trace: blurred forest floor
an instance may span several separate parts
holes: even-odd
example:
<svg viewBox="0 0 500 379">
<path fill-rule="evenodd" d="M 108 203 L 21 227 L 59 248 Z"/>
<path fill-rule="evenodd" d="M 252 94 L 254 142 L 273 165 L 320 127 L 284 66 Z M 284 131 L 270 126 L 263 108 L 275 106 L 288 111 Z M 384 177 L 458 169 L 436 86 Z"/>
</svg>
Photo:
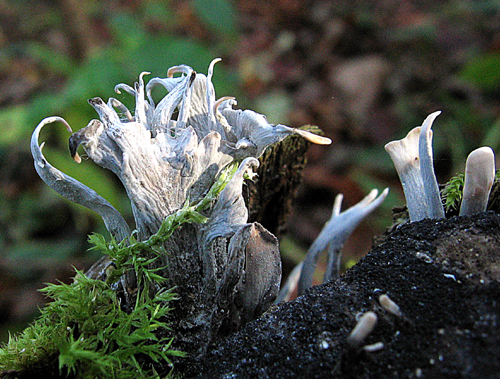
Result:
<svg viewBox="0 0 500 379">
<path fill-rule="evenodd" d="M 391 224 L 390 208 L 404 204 L 397 175 L 382 145 L 403 136 L 434 110 L 443 110 L 433 127 L 436 171 L 441 183 L 463 168 L 467 154 L 475 148 L 487 144 L 497 151 L 500 145 L 500 4 L 496 0 L 470 1 L 389 0 L 383 1 L 276 0 L 269 3 L 255 0 L 174 1 L 140 0 L 99 2 L 68 0 L 55 1 L 0 0 L 0 341 L 21 328 L 34 317 L 45 299 L 36 291 L 48 282 L 67 281 L 74 273 L 72 267 L 87 269 L 98 257 L 88 250 L 87 235 L 93 232 L 107 233 L 95 214 L 67 202 L 43 184 L 34 171 L 29 146 L 30 133 L 45 116 L 62 115 L 77 131 L 97 115 L 85 100 L 97 96 L 118 98 L 127 105 L 131 99 L 113 92 L 115 83 L 133 84 L 143 70 L 164 78 L 168 67 L 184 63 L 205 74 L 210 61 L 217 56 L 224 60 L 215 67 L 214 82 L 217 96 L 232 95 L 239 99 L 239 106 L 265 114 L 271 123 L 281 123 L 296 127 L 306 124 L 318 125 L 333 142 L 330 147 L 313 146 L 308 153 L 309 161 L 282 244 L 285 270 L 296 264 L 329 218 L 335 195 L 344 193 L 344 208 L 355 204 L 373 188 L 392 188 L 383 206 L 361 225 L 345 247 L 346 264 L 351 264 L 370 249 L 372 237 Z M 43 132 L 46 157 L 57 167 L 95 189 L 131 220 L 130 206 L 116 178 L 88 161 L 76 166 L 67 153 L 67 132 L 58 125 Z"/>
</svg>

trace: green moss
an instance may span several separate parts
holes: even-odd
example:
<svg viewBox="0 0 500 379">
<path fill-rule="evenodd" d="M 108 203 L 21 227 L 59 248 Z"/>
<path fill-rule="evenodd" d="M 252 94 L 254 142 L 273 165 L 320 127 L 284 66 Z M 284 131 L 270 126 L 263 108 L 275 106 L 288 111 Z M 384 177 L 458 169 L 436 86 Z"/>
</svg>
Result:
<svg viewBox="0 0 500 379">
<path fill-rule="evenodd" d="M 170 356 L 182 356 L 183 353 L 169 349 L 172 339 L 158 338 L 156 333 L 161 329 L 167 329 L 168 325 L 163 321 L 170 310 L 169 304 L 176 296 L 171 290 L 161 291 L 153 297 L 149 295 L 149 283 L 163 281 L 163 279 L 146 268 L 146 264 L 153 262 L 157 258 L 145 259 L 140 253 L 118 266 L 116 271 L 121 271 L 133 266 L 130 262 L 139 262 L 135 265 L 137 275 L 143 285 L 139 290 L 134 308 L 129 313 L 121 308 L 117 292 L 113 288 L 114 281 L 104 281 L 87 277 L 84 273 L 78 271 L 72 284 L 50 284 L 42 290 L 52 301 L 41 312 L 41 316 L 19 336 L 10 338 L 6 346 L 0 350 L 0 371 L 10 371 L 13 377 L 29 377 L 35 371 L 54 372 L 54 363 L 63 377 L 67 373 L 79 378 L 134 378 L 138 377 L 152 378 L 157 376 L 157 370 L 161 369 L 163 374 L 171 370 Z M 110 244 L 118 249 L 114 252 L 117 257 L 125 250 L 116 245 Z M 93 235 L 91 241 L 104 240 L 102 236 Z"/>
<path fill-rule="evenodd" d="M 444 187 L 441 192 L 441 196 L 444 203 L 446 213 L 451 212 L 458 211 L 460 207 L 462 199 L 465 176 L 463 173 L 459 173 L 448 181 Z M 495 183 L 500 182 L 500 170 L 497 170 L 495 176 Z"/>
<path fill-rule="evenodd" d="M 447 213 L 453 210 L 458 210 L 461 203 L 463 190 L 464 180 L 465 177 L 463 173 L 460 173 L 455 176 L 451 178 L 442 190 L 441 195 L 444 202 L 445 210 Z"/>
<path fill-rule="evenodd" d="M 161 290 L 152 297 L 150 289 L 152 284 L 164 284 L 166 279 L 157 273 L 163 268 L 150 269 L 151 264 L 163 254 L 163 244 L 179 226 L 185 223 L 203 223 L 207 220 L 200 212 L 208 208 L 235 172 L 237 165 L 232 165 L 223 172 L 202 201 L 192 206 L 187 201 L 183 208 L 165 219 L 157 233 L 145 241 L 137 241 L 134 233 L 127 241 L 118 243 L 113 239 L 107 242 L 102 235 L 95 234 L 88 237 L 94 248 L 109 256 L 115 267 L 109 270 L 105 281 L 88 277 L 78 270 L 72 284 L 50 284 L 41 291 L 53 300 L 42 310 L 39 318 L 20 335 L 9 338 L 9 342 L 0 349 L 0 376 L 12 378 L 51 377 L 102 378 L 157 378 L 172 374 L 171 357 L 185 355 L 170 348 L 173 339 L 160 337 L 162 329 L 169 329 L 164 317 L 171 311 L 170 302 L 177 297 L 172 290 Z M 138 287 L 135 304 L 132 310 L 122 310 L 116 284 L 125 272 L 135 270 Z"/>
</svg>

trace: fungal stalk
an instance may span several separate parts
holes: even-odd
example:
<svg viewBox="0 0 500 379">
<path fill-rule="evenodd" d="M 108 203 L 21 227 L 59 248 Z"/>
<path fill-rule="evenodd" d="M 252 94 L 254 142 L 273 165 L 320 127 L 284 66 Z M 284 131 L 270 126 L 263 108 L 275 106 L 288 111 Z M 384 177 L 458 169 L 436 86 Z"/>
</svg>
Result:
<svg viewBox="0 0 500 379">
<path fill-rule="evenodd" d="M 390 142 L 385 145 L 385 149 L 389 154 L 394 164 L 402 185 L 406 200 L 408 211 L 410 218 L 410 222 L 420 221 L 426 218 L 444 218 L 444 210 L 440 199 L 438 186 L 434 171 L 432 160 L 432 132 L 431 128 L 433 122 L 440 112 L 434 112 L 425 119 L 421 127 L 417 127 L 411 130 L 404 139 Z"/>
<path fill-rule="evenodd" d="M 418 149 L 418 144 L 421 127 L 416 127 L 409 132 L 406 137 L 400 140 L 393 141 L 385 145 L 385 149 L 389 154 L 394 164 L 402 185 L 406 200 L 410 221 L 418 221 L 425 218 L 427 214 L 424 198 L 424 186 L 420 168 L 420 163 Z"/>
<path fill-rule="evenodd" d="M 372 190 L 362 201 L 343 212 L 340 212 L 343 195 L 339 194 L 336 198 L 334 204 L 331 218 L 325 225 L 323 229 L 308 251 L 304 260 L 298 284 L 298 294 L 302 295 L 312 284 L 314 272 L 320 255 L 323 251 L 327 250 L 328 261 L 326 270 L 323 281 L 327 282 L 339 277 L 341 256 L 340 252 L 342 247 L 349 236 L 360 222 L 383 202 L 388 193 L 387 187 L 377 198 L 378 192 L 376 189 Z"/>
<path fill-rule="evenodd" d="M 34 160 L 36 170 L 39 175 L 46 184 L 62 196 L 69 200 L 92 210 L 99 214 L 102 218 L 107 229 L 116 240 L 121 241 L 130 235 L 130 230 L 128 225 L 120 213 L 107 201 L 93 190 L 58 170 L 49 163 L 42 153 L 44 142 L 40 146 L 38 142 L 40 131 L 45 125 L 56 122 L 60 122 L 66 127 L 69 132 L 72 132 L 71 128 L 65 120 L 59 117 L 50 117 L 45 119 L 36 127 L 31 139 L 31 149 Z M 76 159 L 80 162 L 80 157 L 76 155 Z"/>
<path fill-rule="evenodd" d="M 465 178 L 462 201 L 460 209 L 460 216 L 475 214 L 486 211 L 490 192 L 495 178 L 495 159 L 493 150 L 489 147 L 481 147 L 470 153 L 466 161 Z"/>
<path fill-rule="evenodd" d="M 444 209 L 442 204 L 438 185 L 434 171 L 433 163 L 432 142 L 432 133 L 431 129 L 434 119 L 442 112 L 438 111 L 429 115 L 423 122 L 419 139 L 419 152 L 421 172 L 424 188 L 425 200 L 427 211 L 427 218 L 436 219 L 446 218 L 445 217 Z"/>
<path fill-rule="evenodd" d="M 401 317 L 402 313 L 399 306 L 386 294 L 382 294 L 379 298 L 379 302 L 383 309 L 384 309 L 388 312 L 396 316 Z"/>
<path fill-rule="evenodd" d="M 367 311 L 361 315 L 356 325 L 347 338 L 347 345 L 352 349 L 356 349 L 361 346 L 364 341 L 373 330 L 377 322 L 377 315 L 372 311 Z"/>
</svg>

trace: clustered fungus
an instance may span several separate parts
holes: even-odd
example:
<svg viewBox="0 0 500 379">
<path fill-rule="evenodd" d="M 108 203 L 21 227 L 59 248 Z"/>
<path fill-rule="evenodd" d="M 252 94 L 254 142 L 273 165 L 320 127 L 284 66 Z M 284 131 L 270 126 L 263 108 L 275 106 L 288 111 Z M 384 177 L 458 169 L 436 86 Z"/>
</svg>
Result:
<svg viewBox="0 0 500 379">
<path fill-rule="evenodd" d="M 144 78 L 147 72 L 141 73 L 135 87 L 120 83 L 115 88 L 116 93 L 125 92 L 135 97 L 135 112 L 131 112 L 118 99 L 110 98 L 107 103 L 100 98 L 88 100 L 99 116 L 69 138 L 70 153 L 77 163 L 81 162 L 78 150 L 81 145 L 91 160 L 114 173 L 121 181 L 131 202 L 137 239 L 146 240 L 158 231 L 167 217 L 202 201 L 219 177 L 236 165 L 240 165 L 221 193 L 201 210 L 200 221 L 182 225 L 163 243 L 161 259 L 156 261 L 160 274 L 169 279 L 168 285 L 175 286 L 180 299 L 175 307 L 175 319 L 172 328 L 181 347 L 190 354 L 202 354 L 208 345 L 217 335 L 226 334 L 258 316 L 270 306 L 278 293 L 281 276 L 281 264 L 277 239 L 260 224 L 248 222 L 248 212 L 242 194 L 243 180 L 254 176 L 253 170 L 259 166 L 258 159 L 268 147 L 293 134 L 297 134 L 316 144 L 330 144 L 330 139 L 306 131 L 268 123 L 264 116 L 250 110 L 232 109 L 236 102 L 231 96 L 216 100 L 212 80 L 214 65 L 221 59 L 215 59 L 210 64 L 207 75 L 195 72 L 190 66 L 182 65 L 169 68 L 166 78 L 153 78 L 145 85 Z M 128 225 L 116 209 L 93 190 L 51 166 L 43 155 L 38 141 L 40 130 L 47 124 L 61 121 L 71 133 L 70 125 L 61 117 L 48 117 L 37 126 L 32 136 L 31 147 L 37 172 L 44 181 L 61 195 L 100 214 L 112 236 L 118 241 L 127 240 L 131 233 Z M 135 280 L 128 272 L 122 282 L 124 298 L 133 299 Z M 162 86 L 169 92 L 157 102 L 153 97 L 152 88 Z"/>
<path fill-rule="evenodd" d="M 441 112 L 437 111 L 429 115 L 423 122 L 422 126 L 412 129 L 405 138 L 387 143 L 384 148 L 389 154 L 394 164 L 401 181 L 407 204 L 410 222 L 420 221 L 427 218 L 436 219 L 443 219 L 445 215 L 438 184 L 434 172 L 432 146 L 432 132 L 431 128 L 434 121 Z M 482 147 L 473 151 L 467 158 L 465 180 L 460 215 L 469 215 L 485 211 L 488 201 L 489 194 L 494 181 L 495 171 L 494 153 L 490 147 Z"/>
</svg>

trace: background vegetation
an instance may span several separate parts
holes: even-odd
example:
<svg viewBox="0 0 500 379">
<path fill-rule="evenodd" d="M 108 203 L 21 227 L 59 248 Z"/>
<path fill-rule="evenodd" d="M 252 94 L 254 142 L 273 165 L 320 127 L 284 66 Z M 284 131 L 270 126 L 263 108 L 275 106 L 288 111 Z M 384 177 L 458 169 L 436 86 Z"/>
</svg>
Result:
<svg viewBox="0 0 500 379">
<path fill-rule="evenodd" d="M 373 236 L 390 224 L 390 207 L 403 204 L 397 179 L 383 144 L 403 136 L 434 110 L 443 110 L 434 127 L 436 169 L 442 183 L 463 167 L 467 153 L 485 143 L 498 151 L 500 143 L 500 4 L 494 0 L 461 0 L 435 1 L 409 0 L 379 1 L 279 0 L 265 3 L 255 0 L 200 0 L 58 1 L 0 0 L 0 337 L 25 326 L 45 299 L 36 290 L 57 279 L 66 281 L 75 274 L 71 266 L 84 270 L 98 258 L 88 250 L 87 235 L 94 231 L 106 233 L 99 219 L 79 206 L 68 203 L 41 182 L 34 171 L 29 146 L 30 133 L 42 118 L 60 114 L 77 130 L 97 116 L 85 100 L 97 96 L 109 98 L 116 83 L 133 84 L 142 70 L 163 77 L 170 66 L 185 63 L 204 73 L 213 57 L 224 58 L 216 67 L 214 79 L 217 96 L 236 95 L 242 108 L 251 108 L 267 115 L 269 120 L 295 126 L 314 124 L 320 126 L 334 142 L 330 148 L 314 147 L 309 151 L 309 163 L 288 228 L 289 234 L 281 237 L 286 269 L 294 264 L 328 219 L 335 194 L 343 192 L 345 208 L 360 200 L 372 187 L 393 189 L 383 208 L 361 227 L 347 245 L 348 259 L 356 259 L 368 250 Z M 64 128 L 54 126 L 43 133 L 46 155 L 54 165 L 92 187 L 130 219 L 129 204 L 116 178 L 87 161 L 78 166 L 71 160 L 66 148 L 68 135 Z M 119 94 L 119 99 L 131 107 L 130 98 Z"/>
</svg>

